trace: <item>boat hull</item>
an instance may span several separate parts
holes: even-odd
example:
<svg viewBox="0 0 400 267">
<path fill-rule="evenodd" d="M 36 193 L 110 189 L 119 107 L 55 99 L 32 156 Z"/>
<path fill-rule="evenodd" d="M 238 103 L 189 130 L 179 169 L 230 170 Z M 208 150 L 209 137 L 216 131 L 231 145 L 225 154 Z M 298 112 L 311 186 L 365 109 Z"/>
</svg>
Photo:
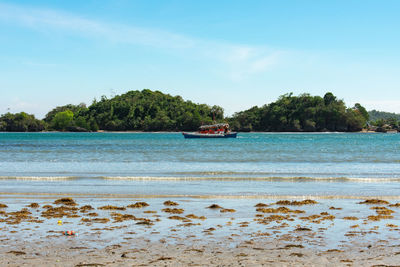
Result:
<svg viewBox="0 0 400 267">
<path fill-rule="evenodd" d="M 236 132 L 229 133 L 223 134 L 210 134 L 192 133 L 187 133 L 183 132 L 183 136 L 186 138 L 236 138 L 237 134 Z"/>
</svg>

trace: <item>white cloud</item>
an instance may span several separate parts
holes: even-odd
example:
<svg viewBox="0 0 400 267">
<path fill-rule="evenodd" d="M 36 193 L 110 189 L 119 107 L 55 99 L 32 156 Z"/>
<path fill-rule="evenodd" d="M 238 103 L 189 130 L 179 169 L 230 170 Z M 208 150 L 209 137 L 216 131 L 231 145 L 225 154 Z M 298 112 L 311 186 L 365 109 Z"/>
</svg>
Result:
<svg viewBox="0 0 400 267">
<path fill-rule="evenodd" d="M 212 60 L 212 64 L 221 68 L 221 73 L 227 73 L 229 78 L 233 80 L 241 80 L 255 74 L 265 72 L 272 66 L 278 62 L 281 52 L 263 47 L 259 47 L 247 45 L 241 45 L 197 39 L 183 35 L 157 29 L 138 27 L 104 22 L 79 16 L 56 10 L 37 8 L 0 3 L 0 20 L 28 27 L 41 32 L 60 32 L 80 35 L 86 38 L 97 39 L 110 42 L 149 46 L 163 49 L 198 59 Z"/>
</svg>

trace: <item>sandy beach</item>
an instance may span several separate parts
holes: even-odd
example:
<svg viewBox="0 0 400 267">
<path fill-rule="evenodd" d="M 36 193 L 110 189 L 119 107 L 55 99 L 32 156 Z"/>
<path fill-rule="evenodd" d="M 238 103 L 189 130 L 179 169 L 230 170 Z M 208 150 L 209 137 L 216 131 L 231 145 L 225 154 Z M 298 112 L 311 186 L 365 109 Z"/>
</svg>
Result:
<svg viewBox="0 0 400 267">
<path fill-rule="evenodd" d="M 397 237 L 400 230 L 397 224 L 399 205 L 394 200 L 374 199 L 238 199 L 146 198 L 141 199 L 82 196 L 61 197 L 47 196 L 9 196 L 3 195 L 1 199 L 0 220 L 0 266 L 7 266 L 396 266 L 400 260 L 400 243 Z M 65 235 L 66 231 L 75 231 L 75 235 Z"/>
</svg>

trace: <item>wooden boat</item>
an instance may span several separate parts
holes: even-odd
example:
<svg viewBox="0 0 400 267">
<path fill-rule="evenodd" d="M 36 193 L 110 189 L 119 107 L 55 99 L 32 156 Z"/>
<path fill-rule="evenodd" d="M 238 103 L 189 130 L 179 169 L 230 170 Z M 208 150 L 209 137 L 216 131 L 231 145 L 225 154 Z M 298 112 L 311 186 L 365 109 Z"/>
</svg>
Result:
<svg viewBox="0 0 400 267">
<path fill-rule="evenodd" d="M 184 132 L 182 133 L 185 138 L 236 138 L 237 134 L 236 132 L 231 132 L 229 129 L 229 124 L 225 123 L 219 123 L 221 124 L 206 125 L 200 126 L 199 130 L 197 132 L 187 133 L 189 132 Z"/>
</svg>

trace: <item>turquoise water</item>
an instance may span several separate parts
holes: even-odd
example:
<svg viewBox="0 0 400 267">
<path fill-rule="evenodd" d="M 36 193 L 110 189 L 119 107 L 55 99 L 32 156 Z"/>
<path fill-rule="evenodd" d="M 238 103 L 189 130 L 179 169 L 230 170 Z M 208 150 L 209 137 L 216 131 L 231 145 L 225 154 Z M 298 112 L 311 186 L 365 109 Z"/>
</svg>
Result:
<svg viewBox="0 0 400 267">
<path fill-rule="evenodd" d="M 395 196 L 400 195 L 400 134 L 344 133 L 240 133 L 236 139 L 184 139 L 180 133 L 0 133 L 0 192 L 30 192 L 53 193 L 171 195 L 222 195 L 245 196 L 282 195 L 355 196 L 386 195 Z"/>
</svg>

